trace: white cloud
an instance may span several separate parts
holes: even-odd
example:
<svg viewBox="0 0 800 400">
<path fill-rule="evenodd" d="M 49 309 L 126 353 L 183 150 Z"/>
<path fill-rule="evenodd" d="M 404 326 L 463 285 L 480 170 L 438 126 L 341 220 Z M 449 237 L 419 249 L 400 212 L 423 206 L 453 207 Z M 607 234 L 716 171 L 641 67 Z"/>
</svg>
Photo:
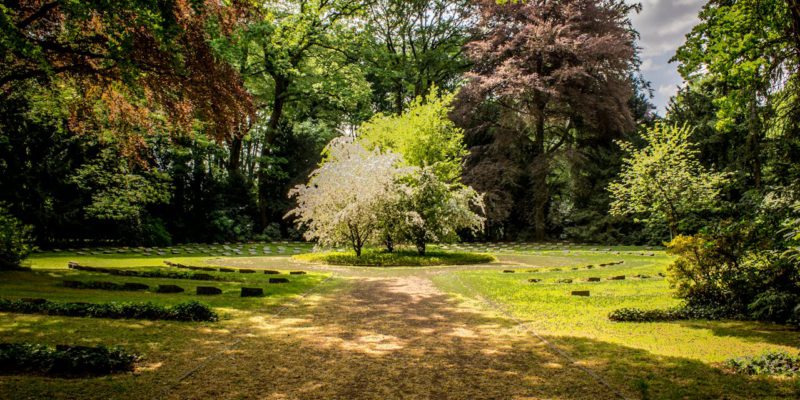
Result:
<svg viewBox="0 0 800 400">
<path fill-rule="evenodd" d="M 673 56 L 678 47 L 685 42 L 685 36 L 698 21 L 697 15 L 706 1 L 702 0 L 630 0 L 631 3 L 638 2 L 642 3 L 642 12 L 631 17 L 632 21 L 640 36 L 639 46 L 642 48 L 641 55 L 644 59 L 642 69 L 646 79 L 650 80 L 655 90 L 653 102 L 658 108 L 659 112 L 663 113 L 670 97 L 676 92 L 676 88 L 681 82 L 681 78 L 677 72 L 677 65 L 669 63 L 669 59 Z"/>
</svg>

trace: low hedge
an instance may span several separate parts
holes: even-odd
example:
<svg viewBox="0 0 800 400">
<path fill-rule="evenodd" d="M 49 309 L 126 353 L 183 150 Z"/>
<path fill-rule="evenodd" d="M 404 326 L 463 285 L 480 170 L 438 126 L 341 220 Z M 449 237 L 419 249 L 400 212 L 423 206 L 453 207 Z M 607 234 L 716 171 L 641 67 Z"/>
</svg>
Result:
<svg viewBox="0 0 800 400">
<path fill-rule="evenodd" d="M 481 264 L 496 261 L 495 257 L 489 254 L 460 252 L 429 251 L 424 255 L 419 255 L 416 251 L 400 250 L 390 253 L 376 249 L 365 249 L 360 257 L 351 252 L 334 252 L 310 253 L 295 255 L 291 258 L 302 262 L 323 263 L 333 265 L 372 266 L 388 267 L 395 266 L 428 266 Z"/>
<path fill-rule="evenodd" d="M 681 306 L 667 309 L 651 309 L 623 308 L 612 311 L 608 316 L 611 321 L 620 322 L 664 322 L 681 320 L 702 319 L 710 320 L 729 319 L 741 319 L 741 316 L 732 311 L 719 308 L 708 308 Z"/>
<path fill-rule="evenodd" d="M 218 315 L 207 305 L 194 301 L 180 303 L 170 307 L 157 305 L 149 302 L 145 303 L 106 303 L 102 304 L 84 303 L 63 303 L 53 302 L 42 299 L 28 299 L 16 300 L 0 299 L 0 311 L 17 313 L 99 318 L 124 319 L 169 320 L 180 321 L 218 321 Z"/>
<path fill-rule="evenodd" d="M 200 280 L 219 281 L 224 279 L 205 273 L 182 272 L 160 271 L 140 271 L 124 269 L 107 268 L 97 267 L 83 266 L 73 262 L 69 262 L 69 268 L 71 269 L 89 272 L 101 273 L 118 276 L 136 277 L 143 278 L 183 279 L 194 280 Z"/>
<path fill-rule="evenodd" d="M 103 346 L 93 347 L 59 345 L 54 348 L 47 346 L 35 344 L 15 344 L 1 343 L 0 348 L 0 373 L 29 373 L 66 376 L 105 375 L 115 373 L 132 371 L 138 356 L 127 352 L 117 347 L 109 348 Z"/>
<path fill-rule="evenodd" d="M 131 283 L 127 282 L 123 283 L 119 283 L 102 281 L 80 281 L 66 280 L 62 282 L 64 287 L 76 289 L 95 289 L 100 290 L 123 291 L 137 291 L 149 289 L 149 286 L 141 283 Z"/>
</svg>

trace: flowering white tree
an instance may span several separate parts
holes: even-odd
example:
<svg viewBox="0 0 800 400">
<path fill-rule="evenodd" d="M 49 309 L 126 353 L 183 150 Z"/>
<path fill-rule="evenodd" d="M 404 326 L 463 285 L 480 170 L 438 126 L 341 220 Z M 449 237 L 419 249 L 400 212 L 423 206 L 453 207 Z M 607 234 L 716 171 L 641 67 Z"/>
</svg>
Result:
<svg viewBox="0 0 800 400">
<path fill-rule="evenodd" d="M 381 223 L 381 215 L 387 208 L 387 204 L 395 202 L 399 193 L 398 178 L 408 171 L 400 166 L 401 159 L 399 155 L 377 149 L 370 151 L 351 138 L 340 137 L 331 141 L 324 150 L 325 159 L 321 166 L 311 174 L 308 184 L 295 186 L 289 193 L 289 197 L 296 197 L 298 206 L 286 215 L 296 217 L 298 223 L 306 227 L 305 237 L 326 246 L 349 244 L 359 257 L 364 245 L 375 240 Z"/>
<path fill-rule="evenodd" d="M 483 230 L 485 221 L 483 196 L 479 194 L 472 188 L 458 183 L 454 184 L 444 182 L 431 167 L 417 168 L 404 179 L 407 183 L 401 186 L 402 192 L 397 207 L 402 218 L 401 223 L 397 225 L 397 236 L 414 244 L 420 255 L 424 255 L 427 243 L 455 241 L 458 237 L 458 230 L 466 229 L 478 234 Z"/>
</svg>

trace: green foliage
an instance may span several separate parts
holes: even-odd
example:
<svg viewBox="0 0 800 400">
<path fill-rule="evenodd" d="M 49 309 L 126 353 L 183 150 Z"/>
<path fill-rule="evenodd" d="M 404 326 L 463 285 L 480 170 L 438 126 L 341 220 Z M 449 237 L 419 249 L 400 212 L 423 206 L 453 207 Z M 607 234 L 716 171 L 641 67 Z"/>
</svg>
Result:
<svg viewBox="0 0 800 400">
<path fill-rule="evenodd" d="M 697 319 L 714 320 L 737 317 L 737 315 L 727 310 L 696 307 L 679 306 L 674 308 L 662 309 L 621 308 L 613 311 L 608 315 L 608 319 L 615 322 L 662 322 Z"/>
<path fill-rule="evenodd" d="M 93 347 L 77 346 L 57 346 L 53 348 L 48 346 L 28 343 L 1 343 L 0 348 L 0 373 L 9 374 L 30 373 L 63 376 L 105 375 L 115 373 L 132 371 L 135 363 L 139 357 L 117 347 L 108 348 L 104 346 Z"/>
<path fill-rule="evenodd" d="M 753 357 L 742 357 L 726 360 L 725 365 L 736 373 L 750 375 L 774 375 L 793 376 L 800 375 L 800 356 L 793 356 L 784 352 L 767 352 L 759 356 Z"/>
<path fill-rule="evenodd" d="M 488 254 L 459 252 L 429 251 L 422 255 L 417 252 L 404 250 L 389 252 L 373 249 L 367 249 L 359 256 L 355 256 L 351 253 L 335 252 L 311 253 L 292 257 L 302 261 L 338 265 L 371 266 L 422 266 L 479 264 L 492 262 L 496 260 L 494 256 Z"/>
<path fill-rule="evenodd" d="M 611 214 L 620 216 L 629 215 L 644 216 L 644 221 L 652 223 L 662 221 L 667 223 L 673 236 L 678 234 L 679 224 L 690 212 L 712 209 L 718 200 L 720 187 L 726 183 L 728 178 L 726 174 L 713 172 L 702 166 L 698 159 L 698 153 L 690 139 L 693 130 L 687 126 L 679 127 L 661 123 L 643 133 L 643 139 L 647 145 L 639 150 L 630 143 L 621 142 L 620 145 L 630 156 L 623 160 L 624 164 L 618 180 L 610 184 L 608 188 L 612 195 Z"/>
<path fill-rule="evenodd" d="M 425 254 L 426 243 L 445 243 L 457 241 L 459 231 L 467 231 L 473 234 L 477 234 L 483 231 L 485 219 L 482 215 L 484 211 L 483 197 L 470 187 L 458 183 L 450 184 L 440 178 L 431 167 L 427 167 L 415 171 L 403 178 L 407 186 L 401 191 L 394 213 L 398 213 L 398 217 L 389 217 L 397 222 L 390 226 L 386 233 L 403 241 L 413 243 L 421 254 Z"/>
<path fill-rule="evenodd" d="M 81 189 L 92 193 L 92 203 L 85 209 L 88 216 L 102 220 L 119 221 L 133 221 L 136 225 L 141 224 L 141 220 L 144 214 L 144 209 L 147 205 L 168 203 L 170 196 L 169 176 L 158 171 L 134 171 L 128 163 L 117 155 L 106 149 L 99 159 L 85 165 L 77 171 L 73 179 L 75 184 Z"/>
<path fill-rule="evenodd" d="M 31 234 L 33 227 L 23 224 L 16 218 L 9 214 L 8 210 L 0 203 L 0 269 L 14 268 L 19 267 L 22 261 L 29 255 L 33 248 Z"/>
<path fill-rule="evenodd" d="M 120 283 L 101 281 L 79 281 L 65 280 L 62 284 L 66 287 L 77 289 L 95 289 L 104 290 L 127 291 L 147 290 L 149 286 L 145 284 L 124 282 L 125 283 Z"/>
<path fill-rule="evenodd" d="M 672 287 L 676 289 L 676 295 L 687 300 L 690 304 L 700 306 L 721 306 L 726 305 L 738 308 L 743 308 L 742 300 L 737 297 L 735 289 L 742 285 L 746 285 L 748 271 L 743 264 L 742 244 L 734 237 L 713 239 L 703 235 L 695 236 L 677 236 L 667 244 L 668 253 L 677 257 L 668 268 L 668 276 Z"/>
<path fill-rule="evenodd" d="M 205 273 L 177 272 L 156 270 L 150 271 L 142 271 L 127 269 L 108 268 L 84 266 L 73 263 L 70 263 L 69 267 L 76 270 L 99 273 L 103 273 L 111 275 L 132 277 L 149 278 L 185 279 L 192 280 L 222 280 L 221 277 L 212 275 Z"/>
<path fill-rule="evenodd" d="M 157 305 L 149 302 L 145 303 L 105 303 L 101 304 L 85 303 L 65 303 L 53 302 L 42 299 L 22 300 L 16 300 L 0 299 L 0 311 L 18 313 L 54 315 L 76 317 L 123 319 L 167 320 L 180 321 L 217 321 L 219 316 L 208 306 L 195 301 L 180 303 L 170 307 Z"/>
<path fill-rule="evenodd" d="M 756 320 L 783 323 L 790 321 L 796 323 L 800 322 L 800 298 L 796 294 L 781 292 L 773 289 L 770 289 L 757 295 L 754 301 L 748 305 L 748 311 L 750 316 Z"/>
<path fill-rule="evenodd" d="M 387 115 L 379 114 L 361 125 L 359 129 L 359 139 L 368 149 L 378 148 L 385 151 L 392 151 L 401 155 L 406 165 L 432 169 L 438 178 L 447 183 L 454 183 L 460 181 L 462 170 L 462 160 L 467 154 L 463 139 L 463 131 L 450 120 L 448 115 L 452 108 L 451 104 L 455 94 L 440 94 L 435 86 L 426 97 L 417 97 L 401 115 Z"/>
</svg>

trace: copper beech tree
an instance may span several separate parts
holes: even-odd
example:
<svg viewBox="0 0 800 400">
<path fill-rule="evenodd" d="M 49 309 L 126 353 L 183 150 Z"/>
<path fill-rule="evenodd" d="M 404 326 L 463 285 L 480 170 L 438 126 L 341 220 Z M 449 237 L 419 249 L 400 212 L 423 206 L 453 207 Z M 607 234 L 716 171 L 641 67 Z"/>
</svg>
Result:
<svg viewBox="0 0 800 400">
<path fill-rule="evenodd" d="M 209 136 L 219 140 L 242 133 L 253 113 L 250 98 L 237 71 L 215 54 L 212 43 L 215 36 L 228 35 L 244 22 L 250 10 L 246 3 L 235 1 L 224 4 L 215 0 L 199 1 L 179 0 L 167 2 L 153 0 L 137 1 L 67 1 L 20 0 L 5 3 L 2 8 L 0 78 L 0 102 L 15 96 L 24 96 L 32 83 L 57 92 L 70 85 L 78 94 L 70 105 L 70 130 L 77 133 L 99 132 L 98 124 L 106 126 L 114 132 L 125 154 L 136 157 L 136 147 L 145 144 L 140 135 L 154 129 L 189 134 L 200 120 Z M 159 121 L 167 122 L 168 126 L 155 126 Z M 103 112 L 98 116 L 98 103 Z"/>
<path fill-rule="evenodd" d="M 499 2 L 495 0 L 482 0 L 480 4 L 480 24 L 481 38 L 467 44 L 466 51 L 475 65 L 467 77 L 469 82 L 460 95 L 461 113 L 469 115 L 479 105 L 489 103 L 500 109 L 500 118 L 483 122 L 488 128 L 513 133 L 519 140 L 513 141 L 522 155 L 523 170 L 517 185 L 532 187 L 531 215 L 536 239 L 544 239 L 546 232 L 547 210 L 549 201 L 548 176 L 551 172 L 553 156 L 574 136 L 576 129 L 590 129 L 613 132 L 633 129 L 633 119 L 626 102 L 633 96 L 631 72 L 635 67 L 635 32 L 631 29 L 628 15 L 635 8 L 620 0 L 531 0 L 523 2 Z"/>
</svg>

